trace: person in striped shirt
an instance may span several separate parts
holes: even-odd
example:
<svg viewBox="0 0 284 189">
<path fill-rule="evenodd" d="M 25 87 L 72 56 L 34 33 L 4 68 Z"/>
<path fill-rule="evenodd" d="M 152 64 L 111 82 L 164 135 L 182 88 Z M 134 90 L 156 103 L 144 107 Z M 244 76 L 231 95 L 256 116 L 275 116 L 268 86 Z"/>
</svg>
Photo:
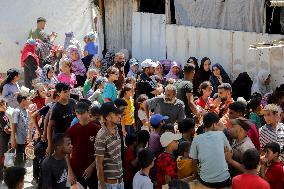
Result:
<svg viewBox="0 0 284 189">
<path fill-rule="evenodd" d="M 264 117 L 266 124 L 260 128 L 260 143 L 262 151 L 264 147 L 267 143 L 275 142 L 279 144 L 281 148 L 282 149 L 284 145 L 284 124 L 282 123 L 280 123 L 280 115 L 281 111 L 279 107 L 277 105 L 273 104 L 267 104 L 263 110 L 264 113 Z M 280 158 L 283 163 L 284 159 L 284 154 L 282 153 L 281 152 L 280 157 Z"/>
</svg>

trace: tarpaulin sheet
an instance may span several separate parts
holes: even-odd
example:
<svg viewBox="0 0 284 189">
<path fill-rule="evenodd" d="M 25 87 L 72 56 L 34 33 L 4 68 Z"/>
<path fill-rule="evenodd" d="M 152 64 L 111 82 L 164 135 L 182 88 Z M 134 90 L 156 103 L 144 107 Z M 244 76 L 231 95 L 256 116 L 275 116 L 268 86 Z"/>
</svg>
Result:
<svg viewBox="0 0 284 189">
<path fill-rule="evenodd" d="M 264 19 L 264 0 L 175 0 L 175 15 L 177 24 L 182 25 L 210 28 L 230 30 L 251 32 L 255 32 L 260 33 L 263 31 Z"/>
<path fill-rule="evenodd" d="M 20 61 L 21 51 L 25 42 L 27 39 L 30 30 L 36 28 L 36 19 L 39 17 L 45 17 L 47 20 L 45 31 L 49 33 L 53 31 L 58 33 L 58 37 L 55 41 L 56 44 L 64 44 L 65 32 L 72 31 L 74 32 L 76 38 L 84 45 L 83 39 L 84 35 L 92 30 L 92 21 L 90 1 L 86 0 L 1 0 L 0 3 L 0 73 L 5 73 L 10 67 L 20 68 Z"/>
</svg>

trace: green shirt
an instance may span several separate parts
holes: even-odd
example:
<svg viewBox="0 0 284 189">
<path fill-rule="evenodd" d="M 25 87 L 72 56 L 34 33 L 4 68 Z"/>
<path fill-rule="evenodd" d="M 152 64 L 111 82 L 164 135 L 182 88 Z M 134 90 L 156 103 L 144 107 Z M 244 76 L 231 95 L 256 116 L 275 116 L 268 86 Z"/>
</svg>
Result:
<svg viewBox="0 0 284 189">
<path fill-rule="evenodd" d="M 89 79 L 87 79 L 84 84 L 83 89 L 83 96 L 86 96 L 88 92 L 91 88 L 91 83 Z"/>
<path fill-rule="evenodd" d="M 187 81 L 182 79 L 183 80 L 179 80 L 174 83 L 175 86 L 177 90 L 177 98 L 184 102 L 185 108 L 185 113 L 187 117 L 191 117 L 191 114 L 192 112 L 188 104 L 187 93 L 193 93 L 193 85 L 191 81 Z"/>
<path fill-rule="evenodd" d="M 28 39 L 29 38 L 38 39 L 43 40 L 43 38 L 41 37 L 43 37 L 41 33 L 39 32 L 43 31 L 37 28 L 33 30 L 32 28 L 30 31 Z"/>
<path fill-rule="evenodd" d="M 260 116 L 259 117 L 256 113 L 252 112 L 251 112 L 249 116 L 249 118 L 252 122 L 256 124 L 256 126 L 258 129 L 262 127 L 262 124 Z"/>
</svg>

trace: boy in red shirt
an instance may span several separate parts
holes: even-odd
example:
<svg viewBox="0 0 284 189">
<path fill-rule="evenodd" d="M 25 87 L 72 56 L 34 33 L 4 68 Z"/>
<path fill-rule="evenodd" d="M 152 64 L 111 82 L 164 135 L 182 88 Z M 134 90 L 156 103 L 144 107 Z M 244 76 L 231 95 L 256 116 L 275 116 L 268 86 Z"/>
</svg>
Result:
<svg viewBox="0 0 284 189">
<path fill-rule="evenodd" d="M 258 175 L 258 171 L 257 169 L 259 165 L 260 161 L 260 156 L 258 151 L 254 148 L 246 150 L 243 156 L 243 164 L 246 170 L 244 174 L 239 175 L 233 178 L 232 183 L 232 189 L 270 189 L 270 187 L 268 183 Z"/>
<path fill-rule="evenodd" d="M 68 172 L 68 176 L 72 185 L 78 182 L 85 188 L 89 187 L 89 189 L 98 189 L 98 182 L 96 169 L 95 158 L 95 150 L 94 145 L 96 136 L 101 127 L 94 123 L 95 122 L 90 122 L 89 113 L 89 105 L 83 102 L 79 102 L 75 108 L 76 115 L 80 122 L 76 124 L 68 129 L 67 132 L 68 136 L 70 137 L 73 148 L 71 155 L 67 156 Z"/>
<path fill-rule="evenodd" d="M 267 143 L 264 147 L 265 151 L 265 156 L 262 161 L 261 172 L 261 176 L 269 182 L 271 189 L 283 189 L 283 180 L 284 174 L 283 169 L 283 165 L 280 160 L 279 158 L 280 152 L 280 146 L 278 143 L 272 142 L 271 143 Z"/>
<path fill-rule="evenodd" d="M 159 155 L 159 156 L 156 163 L 157 171 L 157 181 L 158 185 L 157 187 L 158 189 L 162 189 L 162 186 L 169 183 L 172 179 L 177 179 L 177 163 L 175 159 L 173 157 L 173 152 L 177 150 L 179 142 L 178 141 L 183 137 L 179 134 L 175 134 L 171 132 L 166 132 L 164 133 L 163 133 L 160 139 L 161 144 L 165 149 L 165 151 Z"/>
</svg>

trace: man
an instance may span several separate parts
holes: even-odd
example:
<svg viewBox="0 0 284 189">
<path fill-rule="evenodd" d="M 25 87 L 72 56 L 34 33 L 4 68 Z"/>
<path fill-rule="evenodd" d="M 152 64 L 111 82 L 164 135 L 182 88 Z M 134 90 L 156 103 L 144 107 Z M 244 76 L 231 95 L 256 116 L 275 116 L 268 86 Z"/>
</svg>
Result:
<svg viewBox="0 0 284 189">
<path fill-rule="evenodd" d="M 177 89 L 177 98 L 184 102 L 185 107 L 185 111 L 186 117 L 190 117 L 191 118 L 195 116 L 193 115 L 197 116 L 197 119 L 199 119 L 199 115 L 197 109 L 197 108 L 194 102 L 193 90 L 193 86 L 192 82 L 194 77 L 195 72 L 195 68 L 194 64 L 187 64 L 189 63 L 185 64 L 183 71 L 184 75 L 184 79 L 180 80 L 178 80 L 175 84 L 175 85 Z"/>
<path fill-rule="evenodd" d="M 221 122 L 227 126 L 228 125 L 229 109 L 229 105 L 233 102 L 234 102 L 232 97 L 231 96 L 232 92 L 232 88 L 230 84 L 228 83 L 224 83 L 219 86 L 218 87 L 218 98 L 215 99 L 211 108 L 210 111 L 212 111 L 219 115 L 219 117 L 221 120 Z"/>
<path fill-rule="evenodd" d="M 65 133 L 70 126 L 72 121 L 74 117 L 74 111 L 75 101 L 70 99 L 70 87 L 68 84 L 64 83 L 57 83 L 55 87 L 56 92 L 59 96 L 58 102 L 56 102 L 52 109 L 50 119 L 48 123 L 47 132 L 48 144 L 47 153 L 50 154 L 52 149 L 52 145 L 51 143 L 52 139 L 52 135 L 58 133 Z"/>
<path fill-rule="evenodd" d="M 84 188 L 89 187 L 89 189 L 97 189 L 98 187 L 95 159 L 94 153 L 95 153 L 94 145 L 95 143 L 95 138 L 97 134 L 101 127 L 94 123 L 89 121 L 89 108 L 90 108 L 88 104 L 84 102 L 79 102 L 76 106 L 75 110 L 77 118 L 78 118 L 80 122 L 71 127 L 67 131 L 69 137 L 70 137 L 73 148 L 71 155 L 67 155 L 68 173 L 71 183 L 71 184 L 75 184 L 77 180 Z"/>
<path fill-rule="evenodd" d="M 42 17 L 38 17 L 40 18 L 37 18 L 37 28 L 33 30 L 30 31 L 28 38 L 38 39 L 43 40 L 43 34 L 42 36 L 41 32 L 44 32 L 45 27 L 46 23 L 46 19 Z"/>
<path fill-rule="evenodd" d="M 165 96 L 160 96 L 150 99 L 146 101 L 146 114 L 149 119 L 150 115 L 149 112 L 153 109 L 155 113 L 156 114 L 160 114 L 164 116 L 168 116 L 169 118 L 169 122 L 174 124 L 175 123 L 181 122 L 185 117 L 185 107 L 184 103 L 180 100 L 176 98 L 177 92 L 177 90 L 175 86 L 170 84 L 165 87 Z"/>
<path fill-rule="evenodd" d="M 229 117 L 230 119 L 243 118 L 245 117 L 246 109 L 246 104 L 242 103 L 244 102 L 236 101 L 229 105 Z M 249 125 L 250 123 L 250 128 L 247 133 L 247 136 L 250 138 L 254 145 L 256 149 L 260 150 L 259 132 L 257 128 L 253 123 L 248 120 Z M 229 127 L 231 126 L 230 122 L 227 123 L 229 123 Z"/>
<path fill-rule="evenodd" d="M 231 180 L 229 172 L 227 163 L 225 159 L 224 149 L 227 148 L 231 150 L 230 145 L 226 137 L 222 131 L 218 131 L 218 127 L 219 119 L 218 115 L 214 113 L 206 113 L 203 118 L 203 122 L 205 129 L 205 133 L 199 135 L 194 138 L 191 147 L 189 155 L 193 160 L 192 164 L 193 176 L 199 179 L 198 180 L 204 185 L 211 188 L 220 188 L 227 187 L 231 185 Z M 197 168 L 198 166 L 198 159 L 200 164 L 200 175 L 198 176 Z"/>
<path fill-rule="evenodd" d="M 247 149 L 256 148 L 248 136 L 247 133 L 250 129 L 250 122 L 247 120 L 243 118 L 235 118 L 237 119 L 232 119 L 230 120 L 231 126 L 229 130 L 231 135 L 234 140 L 232 147 L 232 152 L 228 151 L 226 154 L 227 161 L 229 165 L 231 165 L 230 169 L 231 177 L 233 177 L 244 172 L 246 172 L 245 171 L 242 165 L 243 161 L 242 160 L 243 155 Z"/>
<path fill-rule="evenodd" d="M 152 78 L 150 77 L 154 75 L 155 71 L 156 64 L 150 59 L 145 59 L 141 64 L 141 66 L 143 70 L 143 72 L 140 76 L 140 78 L 137 83 L 137 90 L 138 90 L 136 95 L 138 96 L 141 94 L 146 94 L 149 98 L 153 98 L 155 96 L 160 95 L 163 91 L 163 87 L 160 85 Z"/>
<path fill-rule="evenodd" d="M 71 186 L 68 187 L 67 179 L 68 173 L 67 174 L 68 168 L 66 161 L 65 156 L 70 154 L 72 151 L 72 146 L 70 138 L 66 137 L 66 135 L 61 133 L 62 134 L 56 134 L 53 139 L 52 143 L 54 147 L 54 153 L 50 156 L 49 156 L 44 160 L 42 164 L 41 173 L 40 188 L 45 189 L 66 189 L 70 187 Z"/>
<path fill-rule="evenodd" d="M 115 54 L 114 62 L 114 66 L 118 68 L 119 72 L 119 76 L 117 81 L 115 81 L 115 84 L 117 88 L 117 90 L 121 90 L 123 85 L 125 81 L 125 75 L 124 71 L 125 61 L 125 57 L 123 53 L 119 52 Z"/>
<path fill-rule="evenodd" d="M 124 185 L 122 177 L 123 177 L 123 172 L 121 154 L 121 142 L 120 137 L 118 131 L 117 125 L 120 124 L 121 118 L 123 111 L 115 106 L 114 102 L 108 102 L 101 105 L 100 112 L 103 119 L 102 123 L 102 127 L 99 131 L 96 137 L 95 148 L 95 152 L 97 169 L 97 173 L 99 184 L 99 188 L 102 189 L 110 188 L 115 189 L 123 189 Z"/>
</svg>

